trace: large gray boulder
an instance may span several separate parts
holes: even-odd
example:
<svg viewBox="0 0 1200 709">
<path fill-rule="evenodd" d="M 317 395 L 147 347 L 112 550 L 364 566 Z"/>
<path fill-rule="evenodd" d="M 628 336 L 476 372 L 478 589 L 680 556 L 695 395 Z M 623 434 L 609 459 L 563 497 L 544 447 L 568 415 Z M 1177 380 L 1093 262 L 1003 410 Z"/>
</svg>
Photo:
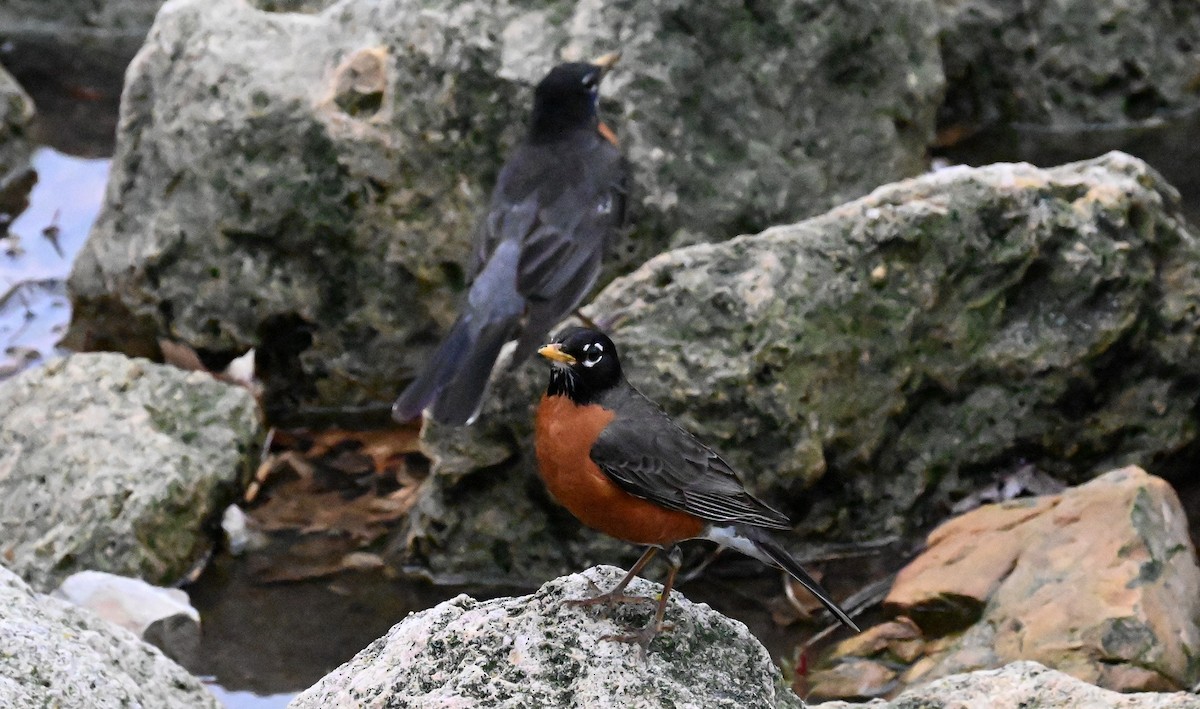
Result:
<svg viewBox="0 0 1200 709">
<path fill-rule="evenodd" d="M 5 219 L 4 215 L 12 216 L 22 212 L 27 203 L 27 195 L 36 178 L 30 163 L 32 147 L 27 134 L 29 125 L 34 115 L 34 104 L 12 76 L 0 65 L 0 219 Z"/>
<path fill-rule="evenodd" d="M 75 571 L 100 570 L 166 585 L 178 581 L 211 547 L 204 526 L 234 498 L 250 471 L 261 433 L 255 401 L 244 389 L 215 381 L 211 376 L 113 354 L 80 354 L 58 360 L 0 383 L 0 544 L 0 560 L 38 589 L 49 590 Z"/>
<path fill-rule="evenodd" d="M 1124 124 L 1169 116 L 1200 107 L 1200 6 L 1193 2 L 1166 3 L 1155 0 L 1072 0 L 1032 3 L 1021 0 L 944 0 L 940 2 L 942 55 L 948 90 L 938 123 L 973 126 L 1000 121 L 1076 127 L 1098 124 Z"/>
<path fill-rule="evenodd" d="M 950 169 L 888 186 L 817 218 L 720 243 L 671 251 L 608 286 L 585 312 L 609 320 L 630 380 L 688 429 L 723 452 L 754 490 L 802 521 L 800 533 L 825 540 L 905 535 L 939 521 L 956 500 L 1026 463 L 1068 481 L 1079 481 L 1135 461 L 1151 472 L 1178 470 L 1197 440 L 1196 406 L 1200 393 L 1200 242 L 1178 214 L 1178 194 L 1144 163 L 1119 152 L 1048 170 L 1020 164 Z M 546 366 L 529 365 L 516 377 L 501 379 L 475 427 L 464 429 L 427 428 L 422 437 L 434 468 L 393 551 L 407 564 L 423 565 L 444 576 L 547 574 L 587 560 L 608 559 L 629 545 L 603 547 L 544 495 L 530 448 L 533 408 L 546 384 Z"/>
<path fill-rule="evenodd" d="M 37 593 L 6 568 L 0 567 L 0 664 L 0 707 L 55 707 L 59 709 L 122 709 L 131 707 L 195 709 L 218 709 L 219 704 L 196 678 L 131 633 L 67 602 Z"/>
<path fill-rule="evenodd" d="M 942 86 L 932 0 L 839 3 L 643 2 L 502 2 L 338 0 L 311 14 L 270 12 L 281 4 L 238 0 L 179 0 L 166 5 L 129 71 L 107 203 L 70 278 L 75 317 L 66 342 L 75 349 L 111 349 L 153 355 L 160 335 L 181 340 L 215 362 L 257 346 L 270 409 L 387 402 L 430 354 L 434 340 L 451 320 L 462 286 L 470 233 L 506 152 L 523 130 L 530 104 L 530 87 L 560 56 L 587 57 L 619 47 L 625 57 L 606 85 L 601 110 L 622 139 L 635 176 L 634 233 L 611 266 L 624 271 L 673 244 L 707 241 L 816 213 L 884 182 L 920 172 Z"/>
<path fill-rule="evenodd" d="M 609 641 L 605 636 L 623 633 L 645 624 L 653 612 L 653 599 L 644 605 L 618 605 L 619 611 L 608 618 L 599 607 L 582 608 L 565 605 L 563 600 L 585 598 L 595 593 L 594 585 L 608 589 L 624 575 L 615 567 L 598 567 L 551 581 L 529 596 L 479 601 L 463 595 L 411 616 L 292 701 L 290 709 L 345 707 L 376 709 L 424 706 L 499 707 L 592 707 L 741 709 L 747 707 L 803 707 L 799 699 L 782 685 L 780 673 L 765 649 L 742 624 L 673 593 L 666 617 L 675 626 L 652 643 L 646 659 L 641 658 L 637 646 Z M 655 599 L 662 587 L 639 578 L 629 585 L 629 594 Z"/>
<path fill-rule="evenodd" d="M 1073 709 L 1200 709 L 1200 697 L 1187 693 L 1146 693 L 1124 694 L 1100 688 L 1031 661 L 1009 663 L 1004 668 L 954 675 L 914 689 L 909 689 L 891 701 L 877 700 L 863 704 L 837 701 L 811 705 L 811 709 L 957 709 L 964 707 L 987 707 L 991 709 L 1025 709 L 1033 707 L 1069 707 Z"/>
</svg>

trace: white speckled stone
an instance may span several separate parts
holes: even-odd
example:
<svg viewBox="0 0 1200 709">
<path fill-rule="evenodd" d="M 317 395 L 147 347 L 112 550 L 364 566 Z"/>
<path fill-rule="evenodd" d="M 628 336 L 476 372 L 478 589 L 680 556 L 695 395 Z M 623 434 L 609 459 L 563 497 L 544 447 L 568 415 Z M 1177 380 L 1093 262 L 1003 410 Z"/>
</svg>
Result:
<svg viewBox="0 0 1200 709">
<path fill-rule="evenodd" d="M 1010 664 L 1002 668 L 955 675 L 906 691 L 892 701 L 875 700 L 865 705 L 838 701 L 812 705 L 811 709 L 967 709 L 978 707 L 999 709 L 1200 709 L 1200 697 L 1185 693 L 1149 693 L 1123 694 L 1094 686 L 1031 661 L 1023 661 Z"/>
<path fill-rule="evenodd" d="M 653 610 L 652 604 L 621 606 L 609 620 L 602 608 L 565 606 L 561 601 L 595 594 L 588 580 L 607 590 L 624 575 L 620 569 L 604 566 L 550 581 L 532 595 L 480 602 L 463 595 L 411 616 L 293 701 L 289 709 L 436 707 L 521 707 L 726 708 L 802 706 L 791 690 L 783 689 L 779 670 L 744 625 L 673 592 L 666 619 L 676 626 L 655 640 L 645 661 L 635 646 L 604 639 L 645 624 Z M 638 578 L 630 585 L 629 593 L 656 598 L 660 585 Z"/>
</svg>

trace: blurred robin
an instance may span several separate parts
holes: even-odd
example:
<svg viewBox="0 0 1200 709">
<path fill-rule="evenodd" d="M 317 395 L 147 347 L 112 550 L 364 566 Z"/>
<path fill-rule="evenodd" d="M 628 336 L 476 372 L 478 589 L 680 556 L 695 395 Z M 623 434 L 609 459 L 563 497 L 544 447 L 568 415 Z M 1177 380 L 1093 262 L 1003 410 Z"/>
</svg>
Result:
<svg viewBox="0 0 1200 709">
<path fill-rule="evenodd" d="M 487 210 L 479 222 L 474 238 L 470 288 L 460 315 L 426 366 L 393 403 L 393 417 L 403 422 L 428 409 L 432 418 L 445 424 L 469 424 L 478 414 L 488 380 L 501 349 L 509 340 L 518 340 L 511 363 L 518 364 L 545 341 L 549 330 L 576 307 L 595 285 L 603 257 L 618 235 L 625 218 L 627 170 L 612 132 L 597 118 L 598 91 L 601 81 L 620 56 L 613 52 L 591 62 L 564 63 L 555 67 L 537 84 L 528 134 L 502 167 Z"/>
<path fill-rule="evenodd" d="M 640 600 L 622 593 L 628 584 L 660 550 L 667 550 L 670 568 L 654 619 L 642 630 L 613 639 L 640 644 L 643 652 L 664 627 L 663 618 L 669 594 L 681 561 L 677 544 L 683 540 L 708 539 L 783 570 L 805 586 L 841 623 L 858 632 L 857 626 L 826 592 L 767 531 L 791 529 L 788 518 L 750 494 L 730 466 L 713 451 L 669 419 L 666 414 L 625 380 L 613 341 L 600 332 L 585 328 L 569 328 L 537 352 L 552 362 L 549 385 L 537 409 L 535 443 L 540 472 L 552 496 L 586 525 L 617 538 L 649 547 L 614 589 L 574 604 L 614 603 Z"/>
</svg>

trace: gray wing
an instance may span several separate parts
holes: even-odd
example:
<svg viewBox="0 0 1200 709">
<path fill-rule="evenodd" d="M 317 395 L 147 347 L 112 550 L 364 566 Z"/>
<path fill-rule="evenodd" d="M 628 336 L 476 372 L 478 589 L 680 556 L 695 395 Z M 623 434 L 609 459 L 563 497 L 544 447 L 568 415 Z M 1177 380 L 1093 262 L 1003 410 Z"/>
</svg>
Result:
<svg viewBox="0 0 1200 709">
<path fill-rule="evenodd" d="M 748 492 L 736 474 L 717 454 L 674 423 L 653 404 L 631 388 L 631 393 L 618 409 L 622 414 L 603 431 L 591 449 L 591 458 L 614 483 L 631 494 L 674 510 L 682 511 L 716 524 L 743 524 L 772 529 L 791 529 L 788 517 L 756 498 Z"/>
<path fill-rule="evenodd" d="M 511 211 L 534 205 L 533 220 L 528 222 L 522 240 L 523 257 L 519 270 L 519 290 L 530 299 L 556 300 L 565 283 L 573 281 L 593 266 L 597 269 L 601 257 L 612 246 L 626 218 L 628 167 L 618 150 L 592 130 L 577 132 L 567 145 L 522 145 L 510 158 L 500 173 L 487 213 L 477 226 L 470 274 L 474 278 L 498 246 L 513 230 L 501 227 L 512 220 Z M 574 302 L 560 309 L 565 313 L 578 304 Z"/>
<path fill-rule="evenodd" d="M 571 174 L 561 176 L 568 184 L 543 185 L 539 190 L 541 208 L 537 227 L 531 231 L 523 243 L 519 274 L 518 289 L 530 299 L 557 303 L 559 312 L 564 314 L 577 306 L 580 298 L 571 286 L 581 280 L 594 281 L 605 253 L 613 243 L 624 222 L 627 182 L 624 164 L 616 150 L 607 142 L 600 142 L 593 150 L 586 152 Z"/>
<path fill-rule="evenodd" d="M 568 186 L 543 186 L 540 191 L 538 222 L 522 243 L 517 289 L 527 300 L 527 311 L 523 330 L 513 359 L 514 365 L 543 343 L 549 330 L 583 302 L 593 289 L 598 279 L 604 257 L 617 239 L 625 222 L 627 197 L 627 170 L 624 162 L 611 144 L 600 140 L 571 174 L 575 176 Z"/>
</svg>

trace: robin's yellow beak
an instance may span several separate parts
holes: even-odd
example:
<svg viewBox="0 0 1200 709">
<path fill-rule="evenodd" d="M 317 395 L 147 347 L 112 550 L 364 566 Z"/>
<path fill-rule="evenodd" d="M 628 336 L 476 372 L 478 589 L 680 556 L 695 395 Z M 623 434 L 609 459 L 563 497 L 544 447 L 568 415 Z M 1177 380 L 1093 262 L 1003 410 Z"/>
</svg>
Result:
<svg viewBox="0 0 1200 709">
<path fill-rule="evenodd" d="M 601 68 L 603 73 L 607 73 L 611 68 L 617 64 L 621 56 L 621 51 L 615 51 L 603 55 L 591 61 L 590 63 Z"/>
<path fill-rule="evenodd" d="M 563 363 L 569 365 L 574 365 L 577 360 L 572 356 L 562 351 L 560 345 L 556 343 L 552 343 L 544 346 L 537 350 L 538 354 L 552 361 Z"/>
</svg>

